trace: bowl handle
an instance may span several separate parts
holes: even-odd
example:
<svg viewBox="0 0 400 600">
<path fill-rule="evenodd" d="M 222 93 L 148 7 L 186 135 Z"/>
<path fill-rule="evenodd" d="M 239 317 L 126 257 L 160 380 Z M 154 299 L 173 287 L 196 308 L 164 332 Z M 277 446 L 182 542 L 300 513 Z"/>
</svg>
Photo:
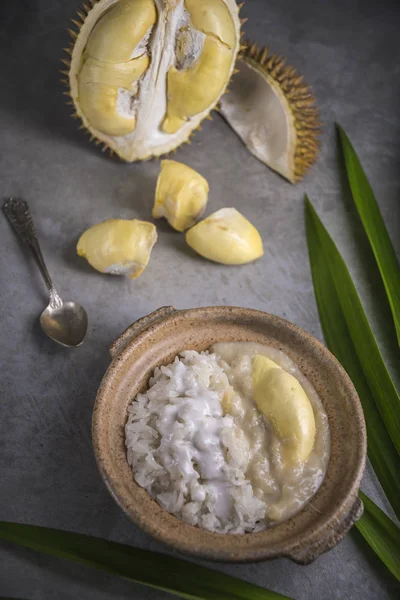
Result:
<svg viewBox="0 0 400 600">
<path fill-rule="evenodd" d="M 332 548 L 343 539 L 343 538 L 354 524 L 359 520 L 363 513 L 364 509 L 362 501 L 357 497 L 351 507 L 332 528 L 331 532 L 314 544 L 310 546 L 288 554 L 287 557 L 291 559 L 295 562 L 302 565 L 306 565 L 312 562 L 319 556 Z"/>
<path fill-rule="evenodd" d="M 173 306 L 167 306 L 156 310 L 148 315 L 141 318 L 134 323 L 125 330 L 120 337 L 115 340 L 111 345 L 109 349 L 112 360 L 116 359 L 121 352 L 126 348 L 129 343 L 141 333 L 165 317 L 177 311 Z"/>
</svg>

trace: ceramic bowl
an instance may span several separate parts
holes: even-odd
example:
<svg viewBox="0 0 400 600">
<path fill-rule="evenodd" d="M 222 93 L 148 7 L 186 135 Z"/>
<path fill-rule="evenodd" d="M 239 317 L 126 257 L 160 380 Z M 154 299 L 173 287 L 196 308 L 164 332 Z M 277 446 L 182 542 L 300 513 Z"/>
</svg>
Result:
<svg viewBox="0 0 400 600">
<path fill-rule="evenodd" d="M 366 458 L 366 433 L 363 413 L 358 396 L 346 372 L 323 344 L 296 326 L 278 317 L 262 312 L 248 309 L 222 306 L 178 311 L 171 307 L 162 308 L 130 326 L 110 348 L 112 360 L 98 391 L 93 414 L 93 445 L 100 472 L 113 497 L 134 523 L 156 539 L 179 551 L 207 559 L 234 562 L 258 561 L 281 556 L 288 557 L 301 564 L 309 563 L 319 555 L 337 544 L 361 515 L 363 508 L 358 492 Z M 294 361 L 318 392 L 328 415 L 331 437 L 331 454 L 325 478 L 316 495 L 292 518 L 258 533 L 236 534 L 217 534 L 188 525 L 165 511 L 134 480 L 131 469 L 127 462 L 124 441 L 124 428 L 127 418 L 127 407 L 138 392 L 145 390 L 150 376 L 156 366 L 169 363 L 179 352 L 187 349 L 204 350 L 218 341 L 250 341 L 270 345 L 284 352 Z"/>
</svg>

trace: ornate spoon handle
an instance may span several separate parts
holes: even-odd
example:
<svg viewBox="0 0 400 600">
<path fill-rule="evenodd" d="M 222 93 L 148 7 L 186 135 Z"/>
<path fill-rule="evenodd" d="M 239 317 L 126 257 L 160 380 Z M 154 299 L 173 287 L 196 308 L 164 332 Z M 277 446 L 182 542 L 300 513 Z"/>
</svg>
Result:
<svg viewBox="0 0 400 600">
<path fill-rule="evenodd" d="M 62 302 L 57 293 L 45 263 L 36 234 L 35 228 L 33 222 L 28 203 L 24 200 L 15 198 L 9 198 L 3 206 L 3 210 L 13 227 L 18 236 L 28 245 L 39 268 L 47 287 L 50 297 L 51 304 L 55 307 L 60 306 Z"/>
</svg>

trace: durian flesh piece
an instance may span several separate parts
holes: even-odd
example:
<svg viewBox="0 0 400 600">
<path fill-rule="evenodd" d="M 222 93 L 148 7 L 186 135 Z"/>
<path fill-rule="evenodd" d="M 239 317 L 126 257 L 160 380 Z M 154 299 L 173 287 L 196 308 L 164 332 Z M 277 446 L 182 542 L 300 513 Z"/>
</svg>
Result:
<svg viewBox="0 0 400 600">
<path fill-rule="evenodd" d="M 157 240 L 156 227 L 151 223 L 135 219 L 131 220 L 117 219 L 111 219 L 95 225 L 86 230 L 81 236 L 77 245 L 77 252 L 79 256 L 86 258 L 90 265 L 99 272 L 115 275 L 126 275 L 133 279 L 139 276 L 148 264 L 152 249 Z"/>
<path fill-rule="evenodd" d="M 160 218 L 165 217 L 170 225 L 176 230 L 182 232 L 193 226 L 203 213 L 207 203 L 208 198 L 209 186 L 207 180 L 196 171 L 186 165 L 176 161 L 170 160 L 163 160 L 161 163 L 161 170 L 157 182 L 155 197 L 155 201 L 152 213 L 153 218 Z"/>
<path fill-rule="evenodd" d="M 193 131 L 217 104 L 231 77 L 240 43 L 240 22 L 236 0 L 126 0 L 99 0 L 88 12 L 79 31 L 72 52 L 69 74 L 70 93 L 77 113 L 90 133 L 125 160 L 130 161 L 145 159 L 171 151 L 187 140 Z"/>
<path fill-rule="evenodd" d="M 253 358 L 252 367 L 253 396 L 257 406 L 269 422 L 283 443 L 283 456 L 284 464 L 290 468 L 303 465 L 311 453 L 314 443 L 316 430 L 314 414 L 310 401 L 298 380 L 273 361 L 262 355 L 257 355 Z"/>
<path fill-rule="evenodd" d="M 320 124 L 314 98 L 309 87 L 291 66 L 286 66 L 285 60 L 276 55 L 270 55 L 267 49 L 259 49 L 255 44 L 246 43 L 241 58 L 235 67 L 239 70 L 230 84 L 230 93 L 221 99 L 220 112 L 232 128 L 239 136 L 252 154 L 265 164 L 293 183 L 298 182 L 312 166 L 317 158 L 319 146 L 318 137 Z"/>
<path fill-rule="evenodd" d="M 223 208 L 210 215 L 186 232 L 186 241 L 198 254 L 212 261 L 228 265 L 241 265 L 255 260 L 263 256 L 263 246 L 261 236 L 255 227 L 239 212 L 234 208 Z"/>
</svg>

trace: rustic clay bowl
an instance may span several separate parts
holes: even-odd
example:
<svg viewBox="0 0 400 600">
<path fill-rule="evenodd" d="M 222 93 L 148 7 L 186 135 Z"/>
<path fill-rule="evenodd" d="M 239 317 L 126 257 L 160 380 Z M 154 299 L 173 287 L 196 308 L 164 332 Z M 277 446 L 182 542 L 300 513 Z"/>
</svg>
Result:
<svg viewBox="0 0 400 600">
<path fill-rule="evenodd" d="M 357 496 L 366 461 L 366 435 L 364 417 L 358 396 L 347 374 L 328 350 L 317 340 L 296 326 L 273 315 L 249 309 L 229 307 L 213 307 L 179 311 L 167 306 L 132 324 L 111 347 L 112 362 L 99 388 L 93 414 L 93 444 L 100 472 L 113 497 L 132 520 L 145 531 L 158 540 L 180 551 L 208 559 L 226 561 L 257 561 L 280 556 L 288 557 L 299 563 L 306 564 L 337 544 L 361 515 L 363 507 Z M 236 535 L 212 533 L 186 524 L 164 510 L 135 482 L 126 458 L 124 431 L 128 405 L 138 392 L 145 390 L 150 375 L 156 366 L 170 362 L 179 352 L 187 349 L 204 350 L 218 341 L 249 341 L 267 344 L 287 353 L 314 386 L 320 396 L 328 416 L 331 435 L 331 454 L 325 479 L 316 495 L 297 515 L 262 532 Z"/>
</svg>

